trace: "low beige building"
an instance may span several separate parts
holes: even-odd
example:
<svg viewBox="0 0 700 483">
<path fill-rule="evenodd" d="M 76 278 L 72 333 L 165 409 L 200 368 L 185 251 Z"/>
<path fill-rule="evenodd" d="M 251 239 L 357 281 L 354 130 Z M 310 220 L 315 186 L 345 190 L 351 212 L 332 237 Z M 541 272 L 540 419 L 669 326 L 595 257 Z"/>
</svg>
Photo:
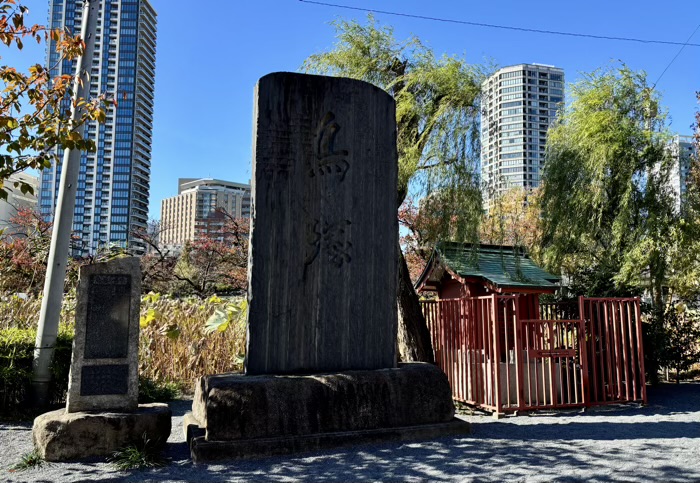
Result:
<svg viewBox="0 0 700 483">
<path fill-rule="evenodd" d="M 203 235 L 216 235 L 223 222 L 222 211 L 235 218 L 249 218 L 251 213 L 251 185 L 207 178 L 202 179 L 190 178 L 181 178 L 178 182 L 178 195 L 163 200 L 161 206 L 161 229 L 159 242 L 163 245 L 171 245 L 180 246 Z"/>
</svg>

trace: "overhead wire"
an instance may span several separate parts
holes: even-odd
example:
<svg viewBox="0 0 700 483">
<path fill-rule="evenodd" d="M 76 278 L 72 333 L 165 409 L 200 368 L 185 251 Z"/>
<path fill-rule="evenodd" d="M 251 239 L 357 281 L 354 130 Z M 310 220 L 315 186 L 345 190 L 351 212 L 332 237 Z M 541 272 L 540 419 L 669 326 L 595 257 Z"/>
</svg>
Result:
<svg viewBox="0 0 700 483">
<path fill-rule="evenodd" d="M 688 38 L 685 43 L 684 43 L 676 54 L 667 65 L 654 83 L 651 89 L 653 90 L 666 72 L 682 52 L 687 45 L 692 45 L 688 43 L 697 32 L 700 28 L 700 23 L 698 25 Z"/>
<path fill-rule="evenodd" d="M 628 37 L 609 36 L 584 33 L 556 31 L 549 30 L 510 26 L 477 22 L 456 19 L 444 18 L 382 10 L 371 8 L 366 8 L 313 0 L 298 0 L 302 3 L 373 13 L 441 22 L 475 26 L 480 27 L 502 29 L 534 33 L 575 37 L 590 38 L 602 40 L 627 41 L 648 44 L 675 45 L 682 46 L 681 50 L 686 47 L 700 47 L 700 44 L 695 43 L 683 42 L 668 41 L 655 39 L 644 39 Z"/>
</svg>

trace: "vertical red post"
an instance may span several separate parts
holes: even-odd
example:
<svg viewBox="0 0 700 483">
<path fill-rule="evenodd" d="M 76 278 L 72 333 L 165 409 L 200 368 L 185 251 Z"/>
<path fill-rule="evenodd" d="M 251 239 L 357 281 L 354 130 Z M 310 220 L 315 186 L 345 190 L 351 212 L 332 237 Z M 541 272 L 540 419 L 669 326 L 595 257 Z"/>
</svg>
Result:
<svg viewBox="0 0 700 483">
<path fill-rule="evenodd" d="M 505 367 L 506 371 L 505 384 L 505 399 L 504 406 L 510 406 L 511 404 L 510 387 L 511 377 L 509 353 L 509 333 L 508 329 L 509 323 L 508 310 L 510 306 L 512 306 L 514 301 L 515 301 L 514 305 L 518 305 L 517 299 L 503 299 L 503 321 L 502 323 L 504 331 L 504 346 L 502 349 L 505 354 Z M 499 340 L 500 338 L 500 327 L 501 323 L 499 318 L 498 323 L 499 327 L 497 330 L 499 334 Z M 500 359 L 500 353 L 499 355 L 499 361 Z"/>
<path fill-rule="evenodd" d="M 603 301 L 602 305 L 604 317 L 605 331 L 605 346 L 606 364 L 607 372 L 608 391 L 604 391 L 605 396 L 612 398 L 614 385 L 613 365 L 611 345 L 612 333 L 610 325 L 610 319 L 607 301 Z"/>
<path fill-rule="evenodd" d="M 561 378 L 566 380 L 566 391 L 562 390 L 562 402 L 569 404 L 573 403 L 572 391 L 572 379 L 573 375 L 570 369 L 570 363 L 572 363 L 576 360 L 567 356 L 563 358 L 564 363 L 560 357 L 560 373 L 564 374 Z M 572 341 L 573 327 L 571 323 L 562 321 L 559 324 L 560 345 L 566 349 L 573 349 L 576 343 Z"/>
<path fill-rule="evenodd" d="M 464 297 L 461 297 L 459 305 L 460 317 L 458 327 L 458 346 L 460 381 L 460 393 L 462 400 L 466 400 L 467 394 L 466 388 L 467 370 L 467 362 L 465 356 L 466 355 L 465 344 L 466 316 L 466 301 Z"/>
<path fill-rule="evenodd" d="M 449 379 L 449 369 L 447 361 L 447 335 L 449 320 L 449 301 L 445 300 L 442 303 L 442 309 L 441 327 L 440 336 L 441 340 L 440 344 L 441 348 L 441 365 L 444 371 Z"/>
<path fill-rule="evenodd" d="M 446 366 L 446 370 L 453 395 L 454 396 L 455 389 L 454 380 L 454 370 L 452 349 L 453 329 L 455 315 L 454 310 L 454 300 L 448 300 L 448 314 L 446 327 L 445 340 Z"/>
<path fill-rule="evenodd" d="M 479 334 L 479 330 L 481 318 L 481 308 L 479 299 L 475 297 L 473 324 L 472 330 L 474 335 L 474 343 L 473 347 L 474 351 L 474 359 L 475 363 L 474 368 L 474 388 L 475 386 L 474 398 L 477 404 L 481 404 L 480 390 L 482 386 L 481 355 L 481 346 Z"/>
<path fill-rule="evenodd" d="M 606 393 L 605 389 L 606 383 L 606 367 L 604 363 L 605 355 L 604 344 L 607 344 L 607 331 L 606 333 L 603 319 L 604 313 L 601 307 L 600 301 L 595 301 L 596 312 L 597 316 L 598 342 L 598 354 L 599 356 L 596 361 L 599 372 L 600 391 L 599 398 L 596 402 L 606 402 Z"/>
<path fill-rule="evenodd" d="M 478 374 L 477 385 L 477 390 L 478 400 L 480 405 L 486 404 L 485 390 L 486 386 L 485 347 L 483 335 L 484 319 L 484 313 L 482 299 L 477 299 L 477 306 L 478 314 L 476 318 L 476 326 L 475 328 L 478 342 L 477 363 L 477 370 Z"/>
<path fill-rule="evenodd" d="M 462 328 L 463 326 L 462 343 L 462 355 L 464 366 L 464 400 L 469 402 L 470 390 L 470 383 L 471 379 L 470 374 L 471 369 L 470 362 L 470 352 L 468 347 L 470 336 L 469 331 L 469 319 L 470 315 L 469 306 L 469 300 L 466 296 L 462 298 L 463 304 L 462 308 L 463 312 L 463 321 Z"/>
<path fill-rule="evenodd" d="M 637 369 L 639 362 L 636 349 L 636 345 L 634 343 L 634 325 L 631 307 L 635 302 L 627 302 L 626 307 L 628 326 L 628 342 L 630 350 L 630 363 L 632 375 L 632 386 L 633 400 L 637 400 L 637 388 L 638 386 Z M 641 398 L 641 392 L 639 398 Z"/>
<path fill-rule="evenodd" d="M 458 312 L 459 316 L 457 322 L 457 343 L 456 341 L 457 351 L 458 377 L 459 382 L 458 397 L 464 402 L 464 373 L 465 365 L 463 345 L 463 330 L 464 308 L 464 300 L 462 296 L 458 299 Z"/>
<path fill-rule="evenodd" d="M 617 400 L 622 400 L 622 382 L 621 353 L 619 345 L 618 314 L 617 302 L 613 299 L 608 301 L 612 314 L 611 320 L 612 320 L 614 347 L 613 353 L 614 359 L 614 375 L 616 378 L 616 392 L 615 392 Z"/>
<path fill-rule="evenodd" d="M 542 337 L 541 330 L 541 325 L 533 322 L 528 322 L 530 329 L 530 334 L 532 338 L 532 347 L 533 351 L 537 351 L 541 349 L 540 345 Z M 540 378 L 539 363 L 540 359 L 537 357 L 532 357 L 535 380 L 535 395 L 536 405 L 540 406 Z M 545 391 L 543 387 L 543 397 Z"/>
<path fill-rule="evenodd" d="M 585 301 L 583 296 L 579 296 L 579 314 L 581 321 L 578 329 L 579 351 L 579 364 L 581 368 L 582 384 L 582 392 L 583 402 L 587 408 L 590 405 L 588 363 L 586 332 L 585 305 Z M 591 320 L 590 325 L 591 329 L 593 329 L 593 321 Z M 593 333 L 591 337 L 594 342 Z M 592 310 L 591 312 L 591 319 L 592 319 Z"/>
<path fill-rule="evenodd" d="M 593 381 L 592 380 L 593 394 L 592 399 L 588 399 L 589 402 L 598 400 L 598 377 L 596 355 L 596 341 L 597 337 L 596 324 L 597 317 L 594 317 L 593 306 L 592 302 L 583 298 L 584 316 L 585 319 L 585 314 L 586 304 L 588 307 L 588 318 L 586 323 L 590 329 L 590 341 L 586 349 L 590 349 L 590 354 L 589 358 L 590 364 L 589 370 L 592 371 Z M 587 396 L 590 396 L 590 388 L 587 394 Z"/>
<path fill-rule="evenodd" d="M 645 375 L 643 342 L 642 331 L 641 311 L 639 298 L 635 298 L 635 314 L 637 319 L 636 323 L 637 327 L 637 335 L 638 351 L 640 363 L 640 367 L 641 385 L 643 404 L 647 405 L 647 396 Z"/>
<path fill-rule="evenodd" d="M 474 388 L 473 390 L 474 378 L 473 355 L 474 354 L 473 345 L 472 323 L 474 315 L 471 302 L 471 298 L 467 298 L 465 301 L 466 316 L 465 321 L 465 348 L 467 368 L 467 386 L 466 401 L 473 401 L 474 397 Z"/>
<path fill-rule="evenodd" d="M 532 399 L 533 401 L 532 392 L 532 383 L 531 366 L 530 362 L 531 358 L 530 354 L 531 338 L 531 330 L 529 322 L 524 322 L 525 331 L 525 335 L 524 339 L 525 343 L 525 362 L 527 366 L 528 378 L 527 385 L 528 383 L 528 401 L 527 406 L 532 407 L 533 406 Z"/>
<path fill-rule="evenodd" d="M 494 402 L 497 414 L 502 412 L 502 404 L 500 395 L 501 391 L 500 380 L 500 333 L 497 314 L 497 308 L 498 298 L 496 294 L 492 294 L 492 310 L 491 314 L 492 318 L 492 332 L 494 337 L 492 347 L 494 353 L 492 353 L 492 363 L 494 366 L 495 372 L 493 381 L 494 391 L 495 393 Z"/>
<path fill-rule="evenodd" d="M 460 398 L 460 368 L 461 366 L 459 354 L 459 328 L 461 321 L 461 303 L 459 298 L 454 301 L 454 307 L 455 317 L 453 327 L 452 344 L 453 362 L 454 382 L 455 386 L 453 391 L 456 397 Z"/>
<path fill-rule="evenodd" d="M 490 353 L 490 327 L 489 320 L 491 312 L 491 308 L 488 302 L 492 299 L 490 298 L 484 303 L 484 307 L 482 323 L 484 356 L 484 396 L 485 404 L 493 406 L 492 390 L 493 382 L 493 377 Z"/>
<path fill-rule="evenodd" d="M 523 344 L 522 329 L 519 310 L 519 305 L 515 303 L 514 312 L 514 345 L 513 349 L 516 368 L 516 379 L 517 401 L 518 409 L 519 411 L 523 410 L 524 404 L 524 388 L 522 360 L 523 350 L 524 349 Z"/>
<path fill-rule="evenodd" d="M 555 375 L 556 377 L 555 366 L 555 357 L 551 356 L 547 358 L 549 362 L 550 376 L 550 401 L 552 406 L 556 406 L 558 401 L 555 389 L 557 385 Z M 545 323 L 548 330 L 549 340 L 549 350 L 554 350 L 556 346 L 555 343 L 555 325 L 553 321 L 546 321 Z"/>
<path fill-rule="evenodd" d="M 630 387 L 631 385 L 629 367 L 629 350 L 627 342 L 627 328 L 629 321 L 627 315 L 627 311 L 622 308 L 628 308 L 629 301 L 619 301 L 620 323 L 620 335 L 622 347 L 622 353 L 624 369 L 625 383 L 625 397 L 628 402 L 634 399 L 630 399 Z"/>
</svg>

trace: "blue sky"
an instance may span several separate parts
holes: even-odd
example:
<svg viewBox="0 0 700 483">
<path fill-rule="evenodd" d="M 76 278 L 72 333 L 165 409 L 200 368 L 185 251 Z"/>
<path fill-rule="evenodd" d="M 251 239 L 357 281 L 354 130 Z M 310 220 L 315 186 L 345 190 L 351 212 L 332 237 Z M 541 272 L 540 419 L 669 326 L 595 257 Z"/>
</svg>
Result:
<svg viewBox="0 0 700 483">
<path fill-rule="evenodd" d="M 160 200 L 176 194 L 178 177 L 211 177 L 246 183 L 250 179 L 253 91 L 257 79 L 272 71 L 296 71 L 308 55 L 333 47 L 335 30 L 327 23 L 337 17 L 365 20 L 366 13 L 302 3 L 298 0 L 150 0 L 158 14 L 157 65 L 151 189 L 150 218 L 160 218 Z M 540 29 L 685 42 L 700 21 L 697 0 L 654 2 L 647 0 L 590 0 L 583 2 L 540 0 L 534 2 L 512 1 L 405 0 L 399 1 L 327 0 L 334 3 L 427 16 Z M 415 34 L 438 53 L 462 55 L 471 63 L 492 62 L 500 66 L 534 62 L 565 68 L 567 83 L 578 80 L 580 72 L 588 72 L 620 59 L 633 69 L 645 70 L 653 83 L 680 47 L 566 37 L 485 28 L 376 14 L 381 24 L 393 26 L 398 39 Z M 694 93 L 700 89 L 700 47 L 686 47 L 657 85 L 671 116 L 671 130 L 688 135 L 697 105 Z M 1 63 L 20 67 L 43 61 L 45 47 L 32 45 L 20 53 L 0 47 Z M 23 0 L 30 9 L 29 23 L 46 23 L 49 0 Z M 690 42 L 700 44 L 700 30 Z"/>
</svg>

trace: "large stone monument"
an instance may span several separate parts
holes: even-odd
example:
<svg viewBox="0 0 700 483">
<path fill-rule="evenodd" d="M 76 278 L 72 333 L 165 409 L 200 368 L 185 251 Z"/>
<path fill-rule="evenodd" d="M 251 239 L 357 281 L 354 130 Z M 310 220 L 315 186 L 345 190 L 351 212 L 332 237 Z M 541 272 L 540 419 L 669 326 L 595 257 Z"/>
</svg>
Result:
<svg viewBox="0 0 700 483">
<path fill-rule="evenodd" d="M 171 429 L 171 412 L 166 404 L 138 405 L 138 360 L 139 314 L 141 290 L 139 258 L 129 257 L 81 267 L 77 298 L 74 340 L 66 408 L 44 414 L 35 419 L 33 431 L 35 445 L 45 460 L 56 461 L 111 454 L 124 445 L 142 443 L 144 436 L 155 444 L 165 444 Z"/>
<path fill-rule="evenodd" d="M 394 99 L 380 89 L 358 81 L 292 74 L 271 74 L 261 79 L 257 88 L 255 148 L 255 161 L 253 165 L 254 214 L 249 265 L 249 320 L 246 374 L 272 374 L 386 368 L 395 366 L 397 315 L 396 305 L 398 230 L 396 208 L 397 165 L 395 111 Z"/>
<path fill-rule="evenodd" d="M 261 78 L 256 89 L 253 176 L 253 217 L 249 261 L 249 304 L 246 373 L 203 376 L 196 386 L 192 412 L 186 416 L 185 428 L 194 461 L 201 461 L 286 453 L 355 442 L 424 437 L 468 432 L 468 424 L 455 418 L 447 376 L 430 364 L 396 364 L 398 235 L 396 208 L 397 190 L 397 166 L 395 104 L 392 97 L 377 87 L 357 80 L 277 72 Z"/>
</svg>

